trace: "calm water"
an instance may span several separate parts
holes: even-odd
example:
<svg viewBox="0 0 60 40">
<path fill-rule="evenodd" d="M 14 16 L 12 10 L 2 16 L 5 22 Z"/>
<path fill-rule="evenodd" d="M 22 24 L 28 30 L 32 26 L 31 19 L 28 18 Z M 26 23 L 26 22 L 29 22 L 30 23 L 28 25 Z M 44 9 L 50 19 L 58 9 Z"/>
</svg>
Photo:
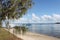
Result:
<svg viewBox="0 0 60 40">
<path fill-rule="evenodd" d="M 35 33 L 43 34 L 51 36 L 58 37 L 60 38 L 60 24 L 31 24 L 30 26 L 26 26 L 30 29 L 28 30 Z"/>
</svg>

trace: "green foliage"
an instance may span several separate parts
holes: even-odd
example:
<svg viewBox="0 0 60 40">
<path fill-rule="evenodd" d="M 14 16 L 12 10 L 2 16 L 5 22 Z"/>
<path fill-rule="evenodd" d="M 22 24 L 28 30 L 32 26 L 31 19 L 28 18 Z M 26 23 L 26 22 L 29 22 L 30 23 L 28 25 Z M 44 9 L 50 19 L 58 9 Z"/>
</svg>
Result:
<svg viewBox="0 0 60 40">
<path fill-rule="evenodd" d="M 27 33 L 25 32 L 28 31 L 28 27 L 27 29 L 24 25 L 22 28 L 21 26 L 22 31 L 22 35 L 23 34 Z"/>
<path fill-rule="evenodd" d="M 26 11 L 29 9 L 32 4 L 32 0 L 10 0 L 10 4 L 12 4 L 8 7 L 3 7 L 5 8 L 2 7 L 0 10 L 1 12 L 2 10 L 2 14 L 0 13 L 1 20 L 5 20 L 7 16 L 9 20 L 10 19 L 16 19 L 22 17 L 22 15 L 25 15 Z M 3 6 L 3 4 L 1 3 L 0 5 Z M 7 4 L 8 4 L 8 3 L 7 2 Z"/>
<path fill-rule="evenodd" d="M 14 28 L 18 31 L 21 30 L 19 26 L 15 26 Z"/>
<path fill-rule="evenodd" d="M 7 0 L 3 5 L 2 1 L 4 1 L 4 0 L 1 1 L 1 0 L 0 1 L 0 21 L 5 20 L 6 20 L 6 16 L 8 20 L 9 19 L 17 19 L 23 16 L 23 14 L 24 16 L 27 11 L 32 5 L 32 0 L 8 0 L 10 1 Z M 7 1 L 8 1 L 8 2 L 7 3 Z M 7 4 L 9 5 L 6 5 Z"/>
<path fill-rule="evenodd" d="M 22 34 L 23 34 L 27 33 L 25 32 L 28 31 L 28 27 L 27 29 L 26 26 L 15 26 L 14 28 L 16 32 L 20 32 L 20 34 L 22 30 Z"/>
</svg>

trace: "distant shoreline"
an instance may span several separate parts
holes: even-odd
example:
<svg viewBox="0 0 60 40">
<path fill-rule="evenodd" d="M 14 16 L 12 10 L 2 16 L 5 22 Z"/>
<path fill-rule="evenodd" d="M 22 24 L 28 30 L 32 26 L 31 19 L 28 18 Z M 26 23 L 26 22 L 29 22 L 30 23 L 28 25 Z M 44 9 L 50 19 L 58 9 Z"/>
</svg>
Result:
<svg viewBox="0 0 60 40">
<path fill-rule="evenodd" d="M 60 24 L 60 22 L 56 22 L 58 23 L 54 23 L 56 24 Z"/>
<path fill-rule="evenodd" d="M 55 22 L 57 23 L 12 23 L 15 24 L 60 24 L 60 22 Z"/>
</svg>

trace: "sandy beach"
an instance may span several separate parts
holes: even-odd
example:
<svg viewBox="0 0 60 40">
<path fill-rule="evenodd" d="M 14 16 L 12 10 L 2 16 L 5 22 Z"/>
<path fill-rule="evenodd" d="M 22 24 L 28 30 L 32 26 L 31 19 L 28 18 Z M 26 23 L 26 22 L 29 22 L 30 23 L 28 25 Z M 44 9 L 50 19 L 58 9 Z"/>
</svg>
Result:
<svg viewBox="0 0 60 40">
<path fill-rule="evenodd" d="M 40 34 L 33 33 L 29 32 L 28 32 L 24 35 L 18 34 L 14 34 L 16 36 L 23 39 L 24 40 L 60 40 L 59 38 L 48 36 Z M 9 32 L 13 34 L 13 28 L 12 30 L 11 28 Z M 6 30 L 7 30 L 7 29 L 6 28 Z"/>
</svg>

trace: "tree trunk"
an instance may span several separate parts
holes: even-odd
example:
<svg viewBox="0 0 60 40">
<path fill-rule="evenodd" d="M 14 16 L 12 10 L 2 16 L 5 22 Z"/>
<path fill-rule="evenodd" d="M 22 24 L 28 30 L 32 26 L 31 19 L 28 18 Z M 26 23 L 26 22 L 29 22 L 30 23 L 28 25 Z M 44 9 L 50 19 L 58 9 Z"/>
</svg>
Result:
<svg viewBox="0 0 60 40">
<path fill-rule="evenodd" d="M 2 21 L 0 21 L 0 29 L 2 26 Z"/>
</svg>

